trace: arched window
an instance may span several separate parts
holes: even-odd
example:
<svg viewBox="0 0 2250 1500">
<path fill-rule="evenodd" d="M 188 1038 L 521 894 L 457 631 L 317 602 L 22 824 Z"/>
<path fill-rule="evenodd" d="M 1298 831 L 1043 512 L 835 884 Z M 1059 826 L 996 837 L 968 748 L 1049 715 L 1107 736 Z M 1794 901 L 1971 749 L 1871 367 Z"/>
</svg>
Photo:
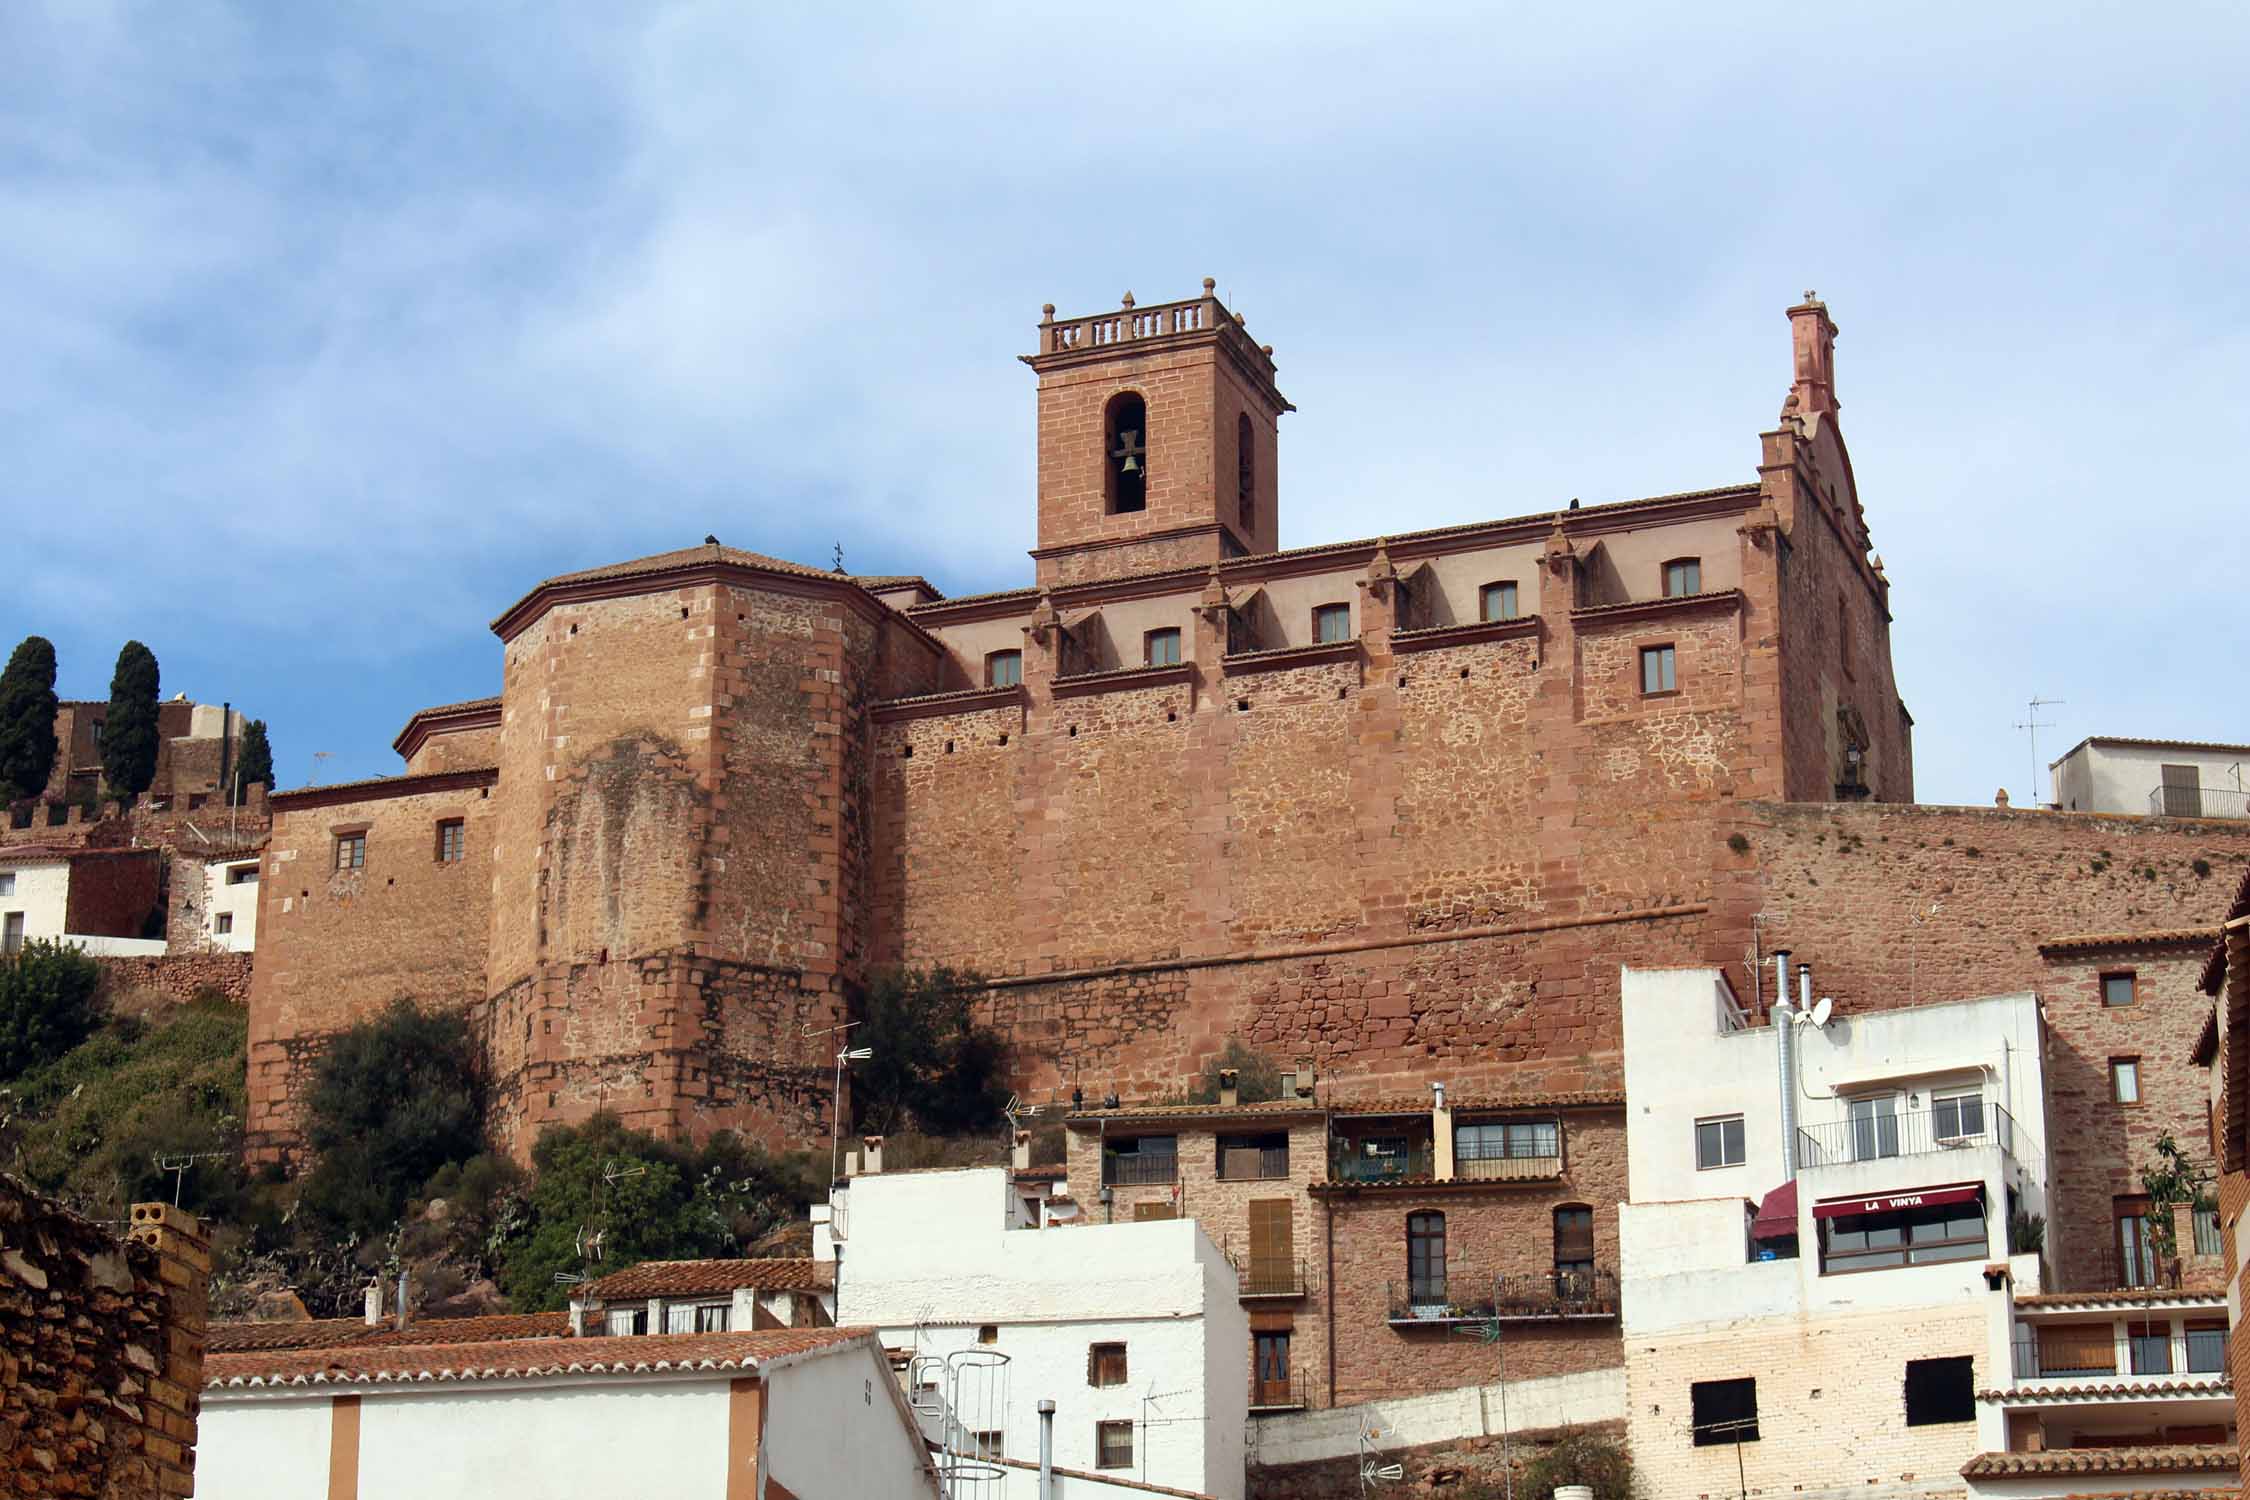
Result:
<svg viewBox="0 0 2250 1500">
<path fill-rule="evenodd" d="M 1590 1291 L 1594 1268 L 1594 1237 L 1592 1208 L 1582 1204 L 1563 1204 L 1553 1210 L 1554 1260 L 1557 1292 L 1566 1297 L 1583 1297 Z"/>
<path fill-rule="evenodd" d="M 1445 1215 L 1437 1212 L 1410 1213 L 1407 1220 L 1409 1299 L 1415 1306 L 1445 1303 L 1447 1295 Z"/>
<path fill-rule="evenodd" d="M 1109 513 L 1139 512 L 1145 510 L 1148 451 L 1146 409 L 1142 397 L 1132 392 L 1121 392 L 1109 401 L 1105 419 L 1105 496 Z"/>
<path fill-rule="evenodd" d="M 1256 517 L 1255 442 L 1253 426 L 1247 414 L 1238 415 L 1237 436 L 1239 523 L 1245 533 L 1254 532 Z"/>
</svg>

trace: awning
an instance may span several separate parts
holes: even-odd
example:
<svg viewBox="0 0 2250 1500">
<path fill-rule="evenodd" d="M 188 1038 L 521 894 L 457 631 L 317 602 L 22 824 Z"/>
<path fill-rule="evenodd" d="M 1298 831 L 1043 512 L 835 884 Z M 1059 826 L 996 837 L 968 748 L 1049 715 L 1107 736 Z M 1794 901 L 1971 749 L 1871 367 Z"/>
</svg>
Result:
<svg viewBox="0 0 2250 1500">
<path fill-rule="evenodd" d="M 1791 1179 L 1767 1193 L 1759 1206 L 1750 1231 L 1754 1242 L 1795 1236 L 1799 1233 L 1797 1180 Z"/>
<path fill-rule="evenodd" d="M 1816 1203 L 1812 1211 L 1816 1219 L 1853 1215 L 1888 1213 L 1976 1201 L 1982 1196 L 1983 1184 L 1969 1183 L 1943 1186 L 1915 1191 L 1829 1201 Z"/>
</svg>

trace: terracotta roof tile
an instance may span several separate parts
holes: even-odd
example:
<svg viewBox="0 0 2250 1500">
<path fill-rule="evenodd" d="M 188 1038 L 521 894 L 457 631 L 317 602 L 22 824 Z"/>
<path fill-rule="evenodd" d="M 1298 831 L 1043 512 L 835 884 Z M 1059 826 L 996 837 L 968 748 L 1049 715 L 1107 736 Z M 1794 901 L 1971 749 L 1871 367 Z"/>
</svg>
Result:
<svg viewBox="0 0 2250 1500">
<path fill-rule="evenodd" d="M 2014 1300 L 2016 1306 L 2026 1308 L 2061 1308 L 2086 1306 L 2136 1305 L 2160 1301 L 2210 1303 L 2213 1307 L 2224 1303 L 2225 1291 L 2216 1289 L 2143 1287 L 2136 1288 L 2051 1292 L 2018 1295 Z"/>
<path fill-rule="evenodd" d="M 2166 946 L 2198 946 L 2212 941 L 2215 928 L 2207 927 L 2163 929 L 2136 932 L 2116 932 L 2073 935 L 2049 939 L 2039 944 L 2042 954 L 2090 951 L 2103 951 L 2139 947 Z"/>
<path fill-rule="evenodd" d="M 2127 1382 L 2123 1381 L 2021 1385 L 2008 1389 L 1988 1389 L 1978 1392 L 1979 1400 L 2020 1402 L 2038 1400 L 2115 1396 L 2224 1395 L 2232 1391 L 2231 1381 L 2222 1375 L 2206 1379 Z"/>
<path fill-rule="evenodd" d="M 1203 1103 L 1149 1103 L 1121 1104 L 1115 1108 L 1091 1107 L 1074 1111 L 1065 1117 L 1066 1123 L 1093 1122 L 1104 1120 L 1234 1119 L 1297 1116 L 1317 1117 L 1327 1112 L 1326 1108 L 1310 1100 L 1277 1100 L 1235 1104 Z"/>
<path fill-rule="evenodd" d="M 513 1339 L 468 1343 L 217 1353 L 206 1355 L 204 1373 L 206 1388 L 250 1388 L 309 1385 L 488 1380 L 578 1374 L 640 1375 L 685 1370 L 752 1370 L 763 1362 L 858 1340 L 875 1347 L 872 1329 L 785 1328 L 750 1332 L 619 1337 Z"/>
<path fill-rule="evenodd" d="M 2055 1449 L 2038 1452 L 1990 1452 L 1976 1455 L 1959 1471 L 1966 1478 L 1995 1478 L 2025 1475 L 2072 1474 L 2122 1474 L 2172 1472 L 2233 1472 L 2238 1466 L 2237 1450 L 2233 1444 L 2181 1445 L 2104 1448 Z"/>
<path fill-rule="evenodd" d="M 207 1352 L 213 1353 L 485 1342 L 527 1338 L 568 1336 L 568 1314 L 552 1313 L 491 1315 L 416 1321 L 403 1330 L 388 1322 L 371 1327 L 360 1318 L 212 1324 L 207 1332 Z"/>
<path fill-rule="evenodd" d="M 865 583 L 844 574 L 799 564 L 766 555 L 716 544 L 703 544 L 546 578 L 538 587 L 606 580 L 660 572 L 701 563 L 716 562 L 842 582 Z"/>
<path fill-rule="evenodd" d="M 604 1300 L 634 1297 L 707 1294 L 749 1288 L 765 1291 L 804 1290 L 829 1291 L 835 1287 L 834 1264 L 804 1258 L 644 1261 L 596 1280 L 583 1289 L 587 1296 Z"/>
<path fill-rule="evenodd" d="M 1478 1095 L 1448 1090 L 1447 1105 L 1457 1118 L 1464 1112 L 1595 1107 L 1622 1107 L 1626 1101 L 1622 1090 L 1585 1090 L 1503 1095 Z M 1424 1094 L 1380 1097 L 1331 1102 L 1330 1110 L 1337 1117 L 1428 1114 L 1432 1104 L 1429 1096 Z"/>
</svg>

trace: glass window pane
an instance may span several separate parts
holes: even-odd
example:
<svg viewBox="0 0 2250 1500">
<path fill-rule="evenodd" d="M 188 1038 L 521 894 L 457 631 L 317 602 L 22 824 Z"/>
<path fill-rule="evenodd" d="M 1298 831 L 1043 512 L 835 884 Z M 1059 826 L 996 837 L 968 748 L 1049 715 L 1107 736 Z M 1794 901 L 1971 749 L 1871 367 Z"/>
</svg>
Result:
<svg viewBox="0 0 2250 1500">
<path fill-rule="evenodd" d="M 1730 1164 L 1741 1164 L 1745 1159 L 1744 1122 L 1740 1117 L 1722 1122 L 1723 1158 Z"/>
<path fill-rule="evenodd" d="M 2115 1099 L 2119 1102 L 2137 1102 L 2139 1097 L 2137 1061 L 2120 1060 L 2112 1063 Z"/>
</svg>

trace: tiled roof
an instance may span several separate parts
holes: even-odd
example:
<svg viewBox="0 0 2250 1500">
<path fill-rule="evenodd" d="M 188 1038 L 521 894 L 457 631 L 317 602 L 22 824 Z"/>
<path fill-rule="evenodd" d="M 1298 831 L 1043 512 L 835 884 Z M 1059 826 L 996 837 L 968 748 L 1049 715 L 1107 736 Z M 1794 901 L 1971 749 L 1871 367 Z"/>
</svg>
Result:
<svg viewBox="0 0 2250 1500">
<path fill-rule="evenodd" d="M 2204 993 L 2217 996 L 2226 968 L 2226 947 L 2223 936 L 2216 940 L 2199 979 L 2199 988 Z M 2250 914 L 2250 869 L 2246 869 L 2222 922 L 2231 922 Z"/>
<path fill-rule="evenodd" d="M 415 711 L 411 718 L 419 718 L 499 707 L 503 701 L 499 695 L 493 695 L 475 699 L 425 707 Z"/>
<path fill-rule="evenodd" d="M 2234 753 L 2250 751 L 2250 745 L 2154 738 L 2106 736 L 2096 735 L 2086 737 L 2051 765 L 2058 765 L 2080 749 L 2093 744 L 2175 749 L 2201 750 L 2222 753 Z"/>
<path fill-rule="evenodd" d="M 2160 929 L 2140 932 L 2117 932 L 2074 935 L 2050 939 L 2039 944 L 2042 954 L 2088 951 L 2104 951 L 2136 947 L 2165 946 L 2191 946 L 2209 943 L 2213 937 L 2213 927 Z"/>
<path fill-rule="evenodd" d="M 1512 1095 L 1478 1095 L 1448 1091 L 1447 1105 L 1457 1116 L 1463 1112 L 1548 1108 L 1622 1107 L 1626 1100 L 1622 1090 L 1555 1091 Z M 1330 1112 L 1339 1117 L 1383 1115 L 1429 1114 L 1432 1100 L 1427 1093 L 1331 1102 Z"/>
<path fill-rule="evenodd" d="M 2188 1489 L 2170 1488 L 2158 1490 L 2109 1491 L 2095 1493 L 2078 1492 L 2074 1500 L 2239 1500 L 2242 1491 L 2233 1487 L 2204 1489 Z"/>
<path fill-rule="evenodd" d="M 361 1318 L 212 1324 L 207 1333 L 207 1351 L 211 1353 L 448 1344 L 568 1336 L 568 1314 L 554 1313 L 488 1315 L 412 1322 L 403 1331 L 388 1321 L 371 1327 Z"/>
<path fill-rule="evenodd" d="M 717 1293 L 748 1287 L 759 1290 L 832 1290 L 835 1284 L 834 1263 L 795 1258 L 735 1259 L 645 1261 L 598 1279 L 583 1288 L 587 1296 L 604 1300 L 620 1298 Z"/>
<path fill-rule="evenodd" d="M 2055 1449 L 2038 1452 L 1990 1452 L 1976 1455 L 1959 1471 L 1966 1478 L 1991 1478 L 2061 1474 L 2125 1474 L 2181 1471 L 2200 1472 L 2233 1472 L 2238 1466 L 2237 1450 L 2233 1444 L 2184 1444 L 2107 1448 Z"/>
<path fill-rule="evenodd" d="M 829 580 L 863 584 L 867 581 L 831 570 L 819 569 L 744 550 L 709 543 L 551 577 L 540 583 L 539 588 L 583 582 L 601 581 L 661 572 L 702 563 L 716 562 Z"/>
<path fill-rule="evenodd" d="M 2220 1289 L 2141 1287 L 2134 1288 L 2052 1292 L 2020 1295 L 2014 1299 L 2015 1306 L 2032 1309 L 2145 1304 L 2155 1302 L 2206 1302 L 2215 1306 L 2223 1303 L 2226 1294 Z"/>
<path fill-rule="evenodd" d="M 1114 1108 L 1097 1106 L 1075 1110 L 1065 1117 L 1067 1122 L 1092 1122 L 1102 1120 L 1132 1120 L 1213 1118 L 1221 1120 L 1291 1116 L 1319 1116 L 1327 1110 L 1310 1099 L 1265 1101 L 1231 1104 L 1173 1102 L 1122 1104 Z"/>
<path fill-rule="evenodd" d="M 477 778 L 498 778 L 498 767 L 490 766 L 385 776 L 311 785 L 272 793 L 271 802 L 298 805 L 316 805 L 320 799 L 335 799 L 338 793 L 363 793 L 370 795 L 409 795 L 418 791 L 447 789 L 458 779 L 472 782 Z"/>
<path fill-rule="evenodd" d="M 2021 1402 L 2037 1400 L 2081 1399 L 2089 1397 L 2128 1396 L 2134 1397 L 2163 1396 L 2222 1395 L 2232 1392 L 2232 1382 L 2222 1375 L 2205 1379 L 2190 1379 L 2131 1382 L 2124 1381 L 2022 1385 L 2008 1389 L 1989 1389 L 1978 1392 L 1979 1400 Z"/>
<path fill-rule="evenodd" d="M 0 846 L 0 861 L 11 862 L 41 862 L 64 861 L 83 851 L 67 847 L 40 845 L 23 845 L 19 846 Z"/>
<path fill-rule="evenodd" d="M 236 1389 L 315 1385 L 516 1379 L 578 1374 L 636 1375 L 699 1370 L 752 1370 L 764 1362 L 864 1339 L 873 1347 L 872 1329 L 785 1328 L 750 1332 L 617 1337 L 521 1339 L 459 1344 L 429 1344 L 207 1354 L 204 1369 L 206 1387 Z"/>
</svg>

